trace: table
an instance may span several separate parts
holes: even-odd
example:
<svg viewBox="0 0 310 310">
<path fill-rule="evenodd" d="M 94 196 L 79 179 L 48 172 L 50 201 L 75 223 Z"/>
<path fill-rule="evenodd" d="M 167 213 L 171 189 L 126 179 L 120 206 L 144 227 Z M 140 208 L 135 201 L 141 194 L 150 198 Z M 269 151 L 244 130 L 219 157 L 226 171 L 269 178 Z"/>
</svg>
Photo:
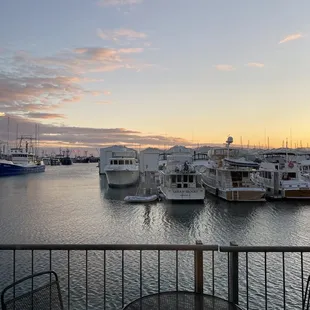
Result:
<svg viewBox="0 0 310 310">
<path fill-rule="evenodd" d="M 177 292 L 166 292 L 145 296 L 134 301 L 125 306 L 122 310 L 171 310 L 175 309 L 182 310 L 225 310 L 241 310 L 241 308 L 225 300 L 211 295 L 199 294 L 192 292 L 181 291 Z"/>
</svg>

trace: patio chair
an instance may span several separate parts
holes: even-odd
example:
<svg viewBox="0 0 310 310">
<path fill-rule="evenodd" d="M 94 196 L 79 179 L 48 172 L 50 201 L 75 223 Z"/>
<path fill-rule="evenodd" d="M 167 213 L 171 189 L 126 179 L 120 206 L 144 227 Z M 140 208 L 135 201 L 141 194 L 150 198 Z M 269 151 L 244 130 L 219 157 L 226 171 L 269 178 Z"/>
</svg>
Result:
<svg viewBox="0 0 310 310">
<path fill-rule="evenodd" d="M 302 306 L 302 310 L 309 310 L 310 300 L 310 276 L 309 274 L 306 286 L 305 291 L 303 298 Z"/>
<path fill-rule="evenodd" d="M 64 310 L 60 288 L 57 274 L 53 271 L 46 271 L 38 273 L 23 278 L 11 284 L 4 289 L 1 294 L 1 302 L 2 310 Z M 33 285 L 38 284 L 40 285 Z"/>
</svg>

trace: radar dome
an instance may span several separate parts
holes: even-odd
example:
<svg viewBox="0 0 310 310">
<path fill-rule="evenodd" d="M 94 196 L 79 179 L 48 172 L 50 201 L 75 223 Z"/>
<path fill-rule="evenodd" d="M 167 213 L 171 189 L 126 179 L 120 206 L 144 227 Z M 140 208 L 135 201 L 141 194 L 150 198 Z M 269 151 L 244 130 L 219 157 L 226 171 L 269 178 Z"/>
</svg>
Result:
<svg viewBox="0 0 310 310">
<path fill-rule="evenodd" d="M 228 137 L 226 142 L 229 144 L 233 143 L 233 137 L 230 136 Z"/>
</svg>

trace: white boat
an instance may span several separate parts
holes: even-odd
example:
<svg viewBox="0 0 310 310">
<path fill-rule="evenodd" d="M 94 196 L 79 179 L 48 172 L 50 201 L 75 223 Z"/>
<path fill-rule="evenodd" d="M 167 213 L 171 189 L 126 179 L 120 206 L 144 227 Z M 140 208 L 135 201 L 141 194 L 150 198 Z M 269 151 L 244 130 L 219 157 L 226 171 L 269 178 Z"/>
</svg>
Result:
<svg viewBox="0 0 310 310">
<path fill-rule="evenodd" d="M 196 171 L 192 163 L 192 158 L 191 154 L 173 154 L 171 155 L 167 155 L 167 161 L 166 163 L 159 172 L 159 179 L 160 183 L 159 190 L 163 195 L 166 200 L 175 201 L 203 201 L 205 196 L 205 191 L 201 184 L 200 179 L 200 175 Z"/>
<path fill-rule="evenodd" d="M 295 153 L 291 153 L 288 151 L 276 151 L 265 153 L 265 161 L 260 164 L 259 171 L 253 174 L 253 181 L 257 184 L 264 187 L 266 190 L 266 196 L 275 199 L 310 199 L 310 182 L 304 178 L 296 161 L 295 157 Z"/>
<path fill-rule="evenodd" d="M 127 187 L 132 186 L 138 183 L 139 179 L 139 165 L 136 158 L 130 157 L 113 157 L 109 159 L 109 163 L 105 166 L 104 171 L 106 175 L 109 187 Z"/>
<path fill-rule="evenodd" d="M 23 137 L 20 138 L 19 146 L 15 148 L 11 148 L 10 153 L 11 161 L 7 160 L 0 160 L 0 177 L 5 176 L 9 176 L 25 174 L 31 173 L 44 172 L 45 168 L 43 161 L 37 161 L 33 151 L 32 138 L 27 138 L 30 142 Z M 22 146 L 25 145 L 25 147 Z"/>
<path fill-rule="evenodd" d="M 202 175 L 202 182 L 208 192 L 212 194 L 228 201 L 253 202 L 265 201 L 265 189 L 261 186 L 256 185 L 251 179 L 251 174 L 259 165 L 255 162 L 246 160 L 243 158 L 237 158 L 239 153 L 238 149 L 229 148 L 229 146 L 233 141 L 232 137 L 229 137 L 227 141 L 227 147 L 218 148 L 214 148 L 208 151 L 209 160 L 201 165 L 196 164 L 196 170 Z"/>
<path fill-rule="evenodd" d="M 124 201 L 132 203 L 144 203 L 153 202 L 159 199 L 157 195 L 151 195 L 149 196 L 126 196 L 124 199 Z"/>
<path fill-rule="evenodd" d="M 302 178 L 307 181 L 310 181 L 310 161 L 309 159 L 305 159 L 307 160 L 304 160 L 299 163 L 299 167 L 301 175 Z"/>
</svg>

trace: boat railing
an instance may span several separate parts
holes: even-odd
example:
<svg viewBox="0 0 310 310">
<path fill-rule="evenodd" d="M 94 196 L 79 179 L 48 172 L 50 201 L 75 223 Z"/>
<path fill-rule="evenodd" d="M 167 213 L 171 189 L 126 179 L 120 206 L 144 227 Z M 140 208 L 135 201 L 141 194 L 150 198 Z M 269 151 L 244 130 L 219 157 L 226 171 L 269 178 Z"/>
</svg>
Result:
<svg viewBox="0 0 310 310">
<path fill-rule="evenodd" d="M 190 290 L 199 293 L 205 293 L 228 299 L 246 309 L 301 309 L 303 294 L 308 276 L 310 272 L 310 247 L 296 246 L 240 246 L 231 242 L 229 246 L 213 245 L 205 245 L 198 241 L 194 245 L 166 244 L 15 244 L 6 244 L 0 245 L 1 269 L 0 289 L 9 284 L 27 275 L 46 270 L 54 270 L 58 274 L 65 305 L 65 309 L 116 309 L 137 298 L 149 294 L 169 290 Z"/>
</svg>

